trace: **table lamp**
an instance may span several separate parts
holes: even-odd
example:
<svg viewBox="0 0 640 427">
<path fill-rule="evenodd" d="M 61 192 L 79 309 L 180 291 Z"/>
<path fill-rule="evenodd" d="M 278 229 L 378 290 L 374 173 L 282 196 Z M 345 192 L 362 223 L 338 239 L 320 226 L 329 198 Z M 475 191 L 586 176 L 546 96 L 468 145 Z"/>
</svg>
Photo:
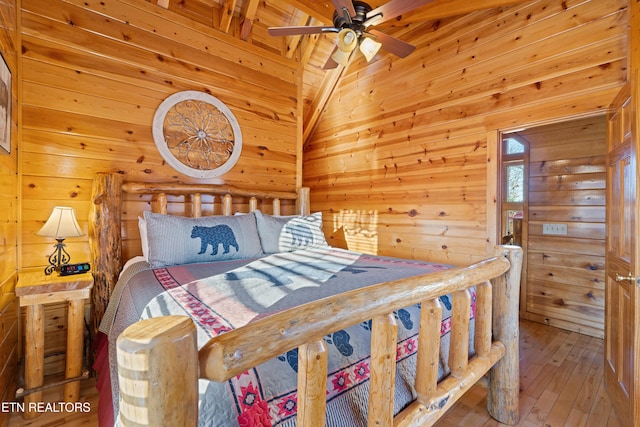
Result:
<svg viewBox="0 0 640 427">
<path fill-rule="evenodd" d="M 55 249 L 48 259 L 50 265 L 45 268 L 45 274 L 49 275 L 54 271 L 60 272 L 61 266 L 68 264 L 70 260 L 70 256 L 64 248 L 66 246 L 63 242 L 66 237 L 78 237 L 84 235 L 76 220 L 73 208 L 56 206 L 53 210 L 50 216 L 42 228 L 36 234 L 42 236 L 55 238 L 57 242 L 54 246 Z"/>
</svg>

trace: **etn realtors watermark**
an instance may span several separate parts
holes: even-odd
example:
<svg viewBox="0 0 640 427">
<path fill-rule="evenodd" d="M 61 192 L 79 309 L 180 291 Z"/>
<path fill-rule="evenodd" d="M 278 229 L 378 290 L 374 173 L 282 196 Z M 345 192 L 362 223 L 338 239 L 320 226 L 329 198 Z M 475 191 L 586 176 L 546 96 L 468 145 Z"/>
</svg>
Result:
<svg viewBox="0 0 640 427">
<path fill-rule="evenodd" d="M 13 412 L 18 412 L 55 413 L 74 413 L 81 412 L 86 413 L 91 411 L 91 406 L 90 402 L 27 402 L 29 403 L 22 402 L 4 401 L 0 403 L 0 412 L 6 413 Z"/>
</svg>

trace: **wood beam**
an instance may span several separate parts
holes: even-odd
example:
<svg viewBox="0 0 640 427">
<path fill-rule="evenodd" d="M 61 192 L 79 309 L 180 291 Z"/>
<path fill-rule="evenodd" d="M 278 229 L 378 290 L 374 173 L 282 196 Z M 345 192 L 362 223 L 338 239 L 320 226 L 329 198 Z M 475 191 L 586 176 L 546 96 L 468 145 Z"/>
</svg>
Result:
<svg viewBox="0 0 640 427">
<path fill-rule="evenodd" d="M 170 0 L 157 0 L 157 5 L 166 9 L 168 9 Z"/>
<path fill-rule="evenodd" d="M 303 40 L 307 41 L 304 46 L 300 61 L 305 67 L 306 67 L 314 51 L 317 44 L 320 39 L 320 34 L 313 34 Z M 308 25 L 318 25 L 314 18 L 311 18 Z"/>
<path fill-rule="evenodd" d="M 236 5 L 236 0 L 224 0 L 222 4 L 221 13 L 220 26 L 220 30 L 226 33 L 228 33 L 233 15 Z"/>
<path fill-rule="evenodd" d="M 323 110 L 331 97 L 341 78 L 345 71 L 346 67 L 338 66 L 338 68 L 326 72 L 325 77 L 322 83 L 321 88 L 316 95 L 313 103 L 311 106 L 309 116 L 305 118 L 303 134 L 303 143 L 305 146 L 317 124 Z"/>
<path fill-rule="evenodd" d="M 246 42 L 249 38 L 255 17 L 259 4 L 259 0 L 250 0 L 244 2 L 241 13 L 240 34 L 240 38 Z"/>
<path fill-rule="evenodd" d="M 303 36 L 299 35 L 295 35 L 297 36 L 291 36 L 287 38 L 287 40 L 285 56 L 290 59 L 294 57 L 297 47 L 301 41 Z"/>
<path fill-rule="evenodd" d="M 290 59 L 294 57 L 298 46 L 303 38 L 303 35 L 297 35 L 293 36 L 289 36 L 285 38 L 285 49 L 284 56 Z M 293 15 L 294 22 L 293 25 L 305 26 L 310 25 L 310 16 L 300 11 L 295 11 Z"/>
</svg>

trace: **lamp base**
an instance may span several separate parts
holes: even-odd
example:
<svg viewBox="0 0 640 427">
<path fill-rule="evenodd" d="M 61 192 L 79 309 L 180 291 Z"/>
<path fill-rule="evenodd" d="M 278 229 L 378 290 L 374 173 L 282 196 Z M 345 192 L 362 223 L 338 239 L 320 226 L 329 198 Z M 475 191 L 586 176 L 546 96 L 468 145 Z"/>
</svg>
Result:
<svg viewBox="0 0 640 427">
<path fill-rule="evenodd" d="M 57 242 L 54 246 L 55 249 L 48 259 L 50 265 L 46 266 L 44 270 L 45 275 L 51 275 L 55 271 L 60 272 L 62 265 L 67 265 L 70 261 L 70 256 L 66 250 L 64 249 L 66 245 L 63 242 L 65 238 L 56 238 Z"/>
</svg>

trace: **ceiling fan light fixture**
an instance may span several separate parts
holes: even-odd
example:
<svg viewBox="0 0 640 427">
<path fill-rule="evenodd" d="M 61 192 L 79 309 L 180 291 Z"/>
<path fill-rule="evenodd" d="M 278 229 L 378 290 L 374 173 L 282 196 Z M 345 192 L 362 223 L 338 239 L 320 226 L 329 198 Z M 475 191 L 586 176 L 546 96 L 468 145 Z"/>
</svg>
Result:
<svg viewBox="0 0 640 427">
<path fill-rule="evenodd" d="M 334 69 L 339 65 L 347 66 L 349 59 L 358 45 L 367 62 L 373 61 L 380 48 L 403 59 L 414 51 L 417 47 L 371 27 L 390 21 L 434 0 L 388 0 L 374 9 L 364 0 L 330 0 L 334 7 L 333 18 L 333 26 L 297 26 L 271 27 L 267 30 L 271 36 L 294 36 L 310 34 L 337 33 L 338 39 L 330 57 L 322 68 L 324 70 Z"/>
<path fill-rule="evenodd" d="M 331 56 L 332 59 L 337 63 L 343 66 L 346 66 L 348 62 L 350 55 L 351 52 L 346 52 L 339 49 L 337 49 Z"/>
<path fill-rule="evenodd" d="M 332 55 L 332 59 L 337 63 L 341 65 L 346 66 L 348 62 L 351 52 L 356 48 L 358 39 L 356 34 L 354 30 L 348 28 L 344 28 L 339 32 L 337 42 L 337 47 L 338 47 Z"/>
<path fill-rule="evenodd" d="M 368 37 L 364 37 L 360 44 L 360 51 L 364 56 L 367 62 L 370 62 L 375 56 L 378 52 L 382 46 L 382 43 L 376 41 Z"/>
</svg>

